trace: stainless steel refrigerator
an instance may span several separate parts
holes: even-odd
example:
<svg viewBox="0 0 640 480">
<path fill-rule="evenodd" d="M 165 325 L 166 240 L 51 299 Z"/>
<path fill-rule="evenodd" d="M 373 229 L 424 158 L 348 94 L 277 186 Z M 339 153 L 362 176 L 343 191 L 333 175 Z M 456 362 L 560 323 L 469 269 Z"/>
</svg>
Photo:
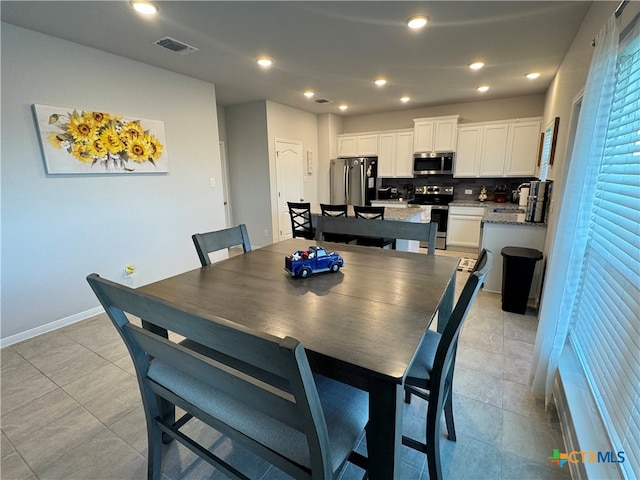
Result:
<svg viewBox="0 0 640 480">
<path fill-rule="evenodd" d="M 335 204 L 362 205 L 370 205 L 376 194 L 377 162 L 377 157 L 350 157 L 331 160 L 330 165 L 330 203 Z"/>
</svg>

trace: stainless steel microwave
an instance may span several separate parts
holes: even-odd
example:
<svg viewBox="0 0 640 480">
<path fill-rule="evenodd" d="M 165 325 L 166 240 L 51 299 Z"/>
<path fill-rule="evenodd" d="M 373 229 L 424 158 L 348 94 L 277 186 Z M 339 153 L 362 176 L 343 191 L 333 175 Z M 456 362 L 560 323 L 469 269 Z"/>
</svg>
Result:
<svg viewBox="0 0 640 480">
<path fill-rule="evenodd" d="M 416 175 L 452 174 L 453 174 L 454 158 L 454 152 L 426 152 L 414 154 L 413 163 L 413 174 Z"/>
</svg>

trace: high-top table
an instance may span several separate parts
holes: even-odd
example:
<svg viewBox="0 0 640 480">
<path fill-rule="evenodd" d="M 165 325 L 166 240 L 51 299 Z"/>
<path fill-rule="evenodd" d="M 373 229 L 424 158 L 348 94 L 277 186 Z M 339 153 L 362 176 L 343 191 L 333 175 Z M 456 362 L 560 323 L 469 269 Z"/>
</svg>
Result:
<svg viewBox="0 0 640 480">
<path fill-rule="evenodd" d="M 369 392 L 370 421 L 367 433 L 367 445 L 371 479 L 399 479 L 403 399 L 403 381 L 425 332 L 438 312 L 439 331 L 452 312 L 458 259 L 351 245 L 317 242 L 328 250 L 339 251 L 346 264 L 339 272 L 314 275 L 306 279 L 292 278 L 284 269 L 284 256 L 317 243 L 309 240 L 290 239 L 232 257 L 226 260 L 141 287 L 142 291 L 159 297 L 199 314 L 217 315 L 245 326 L 280 337 L 288 336 L 298 339 L 304 344 L 312 369 L 316 372 L 344 382 Z"/>
</svg>

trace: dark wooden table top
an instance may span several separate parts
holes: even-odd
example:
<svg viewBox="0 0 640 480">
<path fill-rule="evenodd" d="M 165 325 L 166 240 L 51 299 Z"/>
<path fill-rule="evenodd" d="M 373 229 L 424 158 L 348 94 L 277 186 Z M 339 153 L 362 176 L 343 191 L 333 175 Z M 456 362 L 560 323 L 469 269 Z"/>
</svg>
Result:
<svg viewBox="0 0 640 480">
<path fill-rule="evenodd" d="M 290 239 L 144 286 L 140 290 L 167 300 L 204 316 L 215 315 L 279 337 L 290 336 L 300 340 L 307 350 L 312 366 L 329 375 L 360 387 L 358 378 L 376 377 L 386 382 L 401 383 L 416 350 L 456 272 L 459 259 L 308 240 Z M 317 243 L 342 254 L 346 264 L 339 272 L 318 274 L 305 279 L 292 278 L 284 269 L 284 256 Z"/>
</svg>

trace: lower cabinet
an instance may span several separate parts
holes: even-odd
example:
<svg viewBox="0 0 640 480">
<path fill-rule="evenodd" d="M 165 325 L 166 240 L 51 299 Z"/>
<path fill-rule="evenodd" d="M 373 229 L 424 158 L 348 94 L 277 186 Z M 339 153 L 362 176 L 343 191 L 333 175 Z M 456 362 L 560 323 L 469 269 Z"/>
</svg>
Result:
<svg viewBox="0 0 640 480">
<path fill-rule="evenodd" d="M 477 250 L 480 244 L 480 231 L 482 218 L 485 212 L 484 207 L 449 206 L 446 242 L 447 248 L 454 247 Z"/>
</svg>

